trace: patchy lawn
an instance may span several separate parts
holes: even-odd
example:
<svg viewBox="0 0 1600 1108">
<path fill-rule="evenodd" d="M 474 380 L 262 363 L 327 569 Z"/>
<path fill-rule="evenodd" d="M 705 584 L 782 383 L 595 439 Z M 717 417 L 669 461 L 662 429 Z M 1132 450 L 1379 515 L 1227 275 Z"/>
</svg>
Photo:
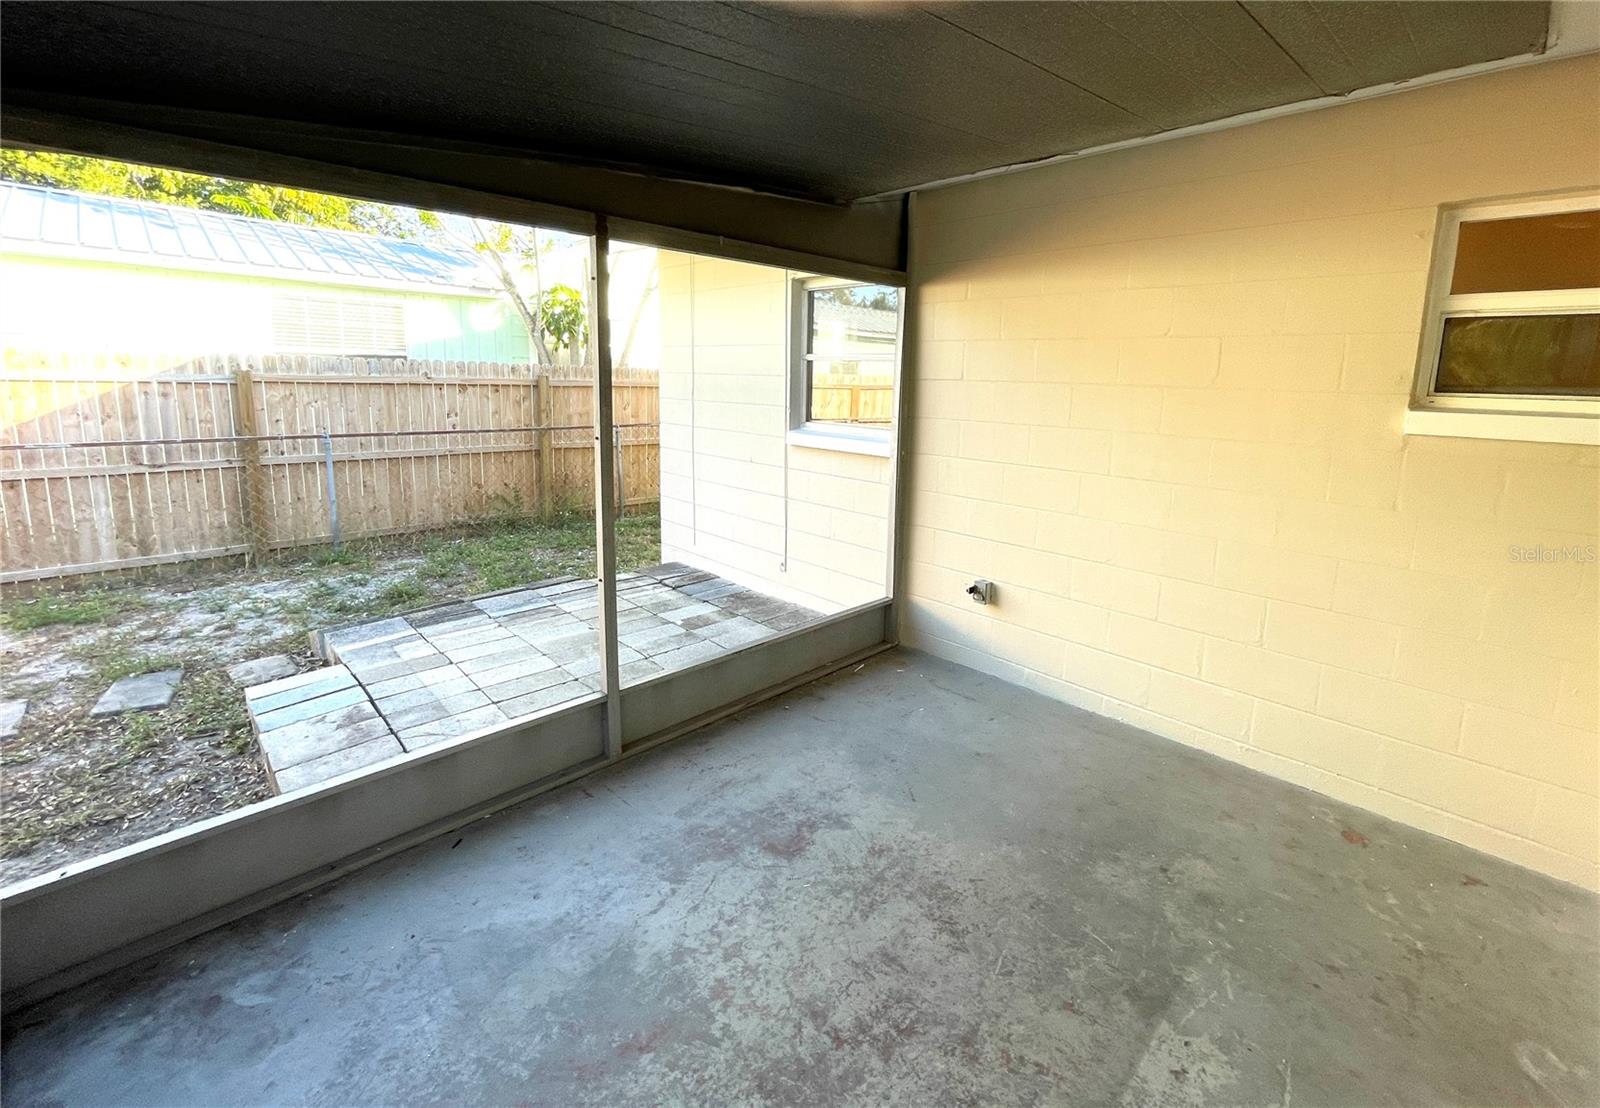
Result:
<svg viewBox="0 0 1600 1108">
<path fill-rule="evenodd" d="M 6 596 L 0 604 L 0 699 L 28 699 L 30 706 L 17 737 L 0 742 L 0 882 L 7 883 L 269 797 L 239 689 L 225 676 L 228 665 L 271 654 L 290 653 L 304 669 L 315 665 L 307 632 L 568 574 L 594 575 L 593 521 L 577 513 L 545 521 L 503 520 L 466 531 L 391 539 L 280 559 L 259 568 L 214 568 L 125 585 L 70 588 L 29 598 Z M 106 687 L 119 677 L 177 666 L 185 670 L 176 698 L 166 710 L 95 719 L 87 713 Z M 618 521 L 618 565 L 625 569 L 659 562 L 659 517 L 638 511 Z"/>
</svg>

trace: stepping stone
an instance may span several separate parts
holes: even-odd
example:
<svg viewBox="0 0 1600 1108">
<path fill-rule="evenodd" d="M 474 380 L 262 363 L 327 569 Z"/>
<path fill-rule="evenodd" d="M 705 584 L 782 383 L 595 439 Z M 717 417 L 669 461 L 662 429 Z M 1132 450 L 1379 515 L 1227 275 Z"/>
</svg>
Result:
<svg viewBox="0 0 1600 1108">
<path fill-rule="evenodd" d="M 292 676 L 298 672 L 298 667 L 290 656 L 280 654 L 241 662 L 229 667 L 226 673 L 235 684 L 245 688 Z"/>
<path fill-rule="evenodd" d="M 129 676 L 119 679 L 102 695 L 91 710 L 91 715 L 96 717 L 119 714 L 129 711 L 159 709 L 165 708 L 172 700 L 183 673 L 182 668 Z"/>
<path fill-rule="evenodd" d="M 0 700 L 0 740 L 12 738 L 18 734 L 21 722 L 27 710 L 28 700 Z"/>
</svg>

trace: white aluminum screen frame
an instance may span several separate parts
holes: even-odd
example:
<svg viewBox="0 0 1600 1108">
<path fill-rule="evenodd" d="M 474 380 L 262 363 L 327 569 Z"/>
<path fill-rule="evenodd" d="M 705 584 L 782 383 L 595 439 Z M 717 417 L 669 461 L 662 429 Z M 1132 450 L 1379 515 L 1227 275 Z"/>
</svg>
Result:
<svg viewBox="0 0 1600 1108">
<path fill-rule="evenodd" d="M 692 667 L 622 689 L 616 679 L 615 653 L 614 506 L 608 497 L 597 497 L 596 514 L 601 600 L 604 692 L 539 716 L 400 757 L 370 771 L 357 771 L 310 789 L 264 801 L 0 889 L 0 973 L 5 1011 L 27 1004 L 136 960 L 658 744 L 896 643 L 900 494 L 905 478 L 897 443 L 905 416 L 902 402 L 888 437 L 895 494 L 890 521 L 891 565 L 885 598 L 830 615 Z M 612 366 L 601 328 L 597 330 L 595 441 L 610 442 Z M 606 319 L 609 290 L 602 279 L 609 224 L 603 213 L 584 213 L 596 258 L 591 324 Z M 895 367 L 896 400 L 901 402 L 910 291 L 902 273 L 881 272 L 869 278 L 901 288 Z M 597 487 L 606 488 L 612 452 L 597 450 Z M 473 214 L 507 218 L 497 197 L 495 201 Z"/>
<path fill-rule="evenodd" d="M 1600 398 L 1503 393 L 1438 392 L 1436 385 L 1446 319 L 1491 316 L 1531 316 L 1545 314 L 1600 314 L 1600 288 L 1464 294 L 1451 294 L 1461 223 L 1600 209 L 1600 192 L 1587 190 L 1553 196 L 1452 205 L 1440 209 L 1417 363 L 1405 429 L 1406 433 L 1555 442 L 1600 444 Z"/>
</svg>

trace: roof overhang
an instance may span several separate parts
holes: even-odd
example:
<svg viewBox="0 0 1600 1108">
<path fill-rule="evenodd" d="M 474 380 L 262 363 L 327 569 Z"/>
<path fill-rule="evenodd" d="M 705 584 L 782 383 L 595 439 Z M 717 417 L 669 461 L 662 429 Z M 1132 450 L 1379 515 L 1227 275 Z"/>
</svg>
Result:
<svg viewBox="0 0 1600 1108">
<path fill-rule="evenodd" d="M 583 3 L 377 5 L 241 3 L 12 5 L 4 39 L 5 141 L 277 182 L 585 232 L 604 214 L 613 237 L 867 280 L 903 280 L 907 190 L 1158 141 L 1594 48 L 1572 17 L 1600 18 L 1600 5 L 1564 0 L 1218 2 L 1205 4 L 1093 3 Z"/>
<path fill-rule="evenodd" d="M 147 106 L 72 96 L 6 93 L 5 143 L 79 153 L 321 190 L 371 200 L 445 210 L 583 234 L 593 233 L 595 213 L 607 215 L 612 238 L 679 250 L 703 252 L 841 276 L 896 283 L 904 282 L 904 200 L 898 197 L 850 205 L 834 205 L 697 182 L 666 179 L 609 167 L 556 162 L 492 147 L 195 110 L 151 112 Z"/>
</svg>

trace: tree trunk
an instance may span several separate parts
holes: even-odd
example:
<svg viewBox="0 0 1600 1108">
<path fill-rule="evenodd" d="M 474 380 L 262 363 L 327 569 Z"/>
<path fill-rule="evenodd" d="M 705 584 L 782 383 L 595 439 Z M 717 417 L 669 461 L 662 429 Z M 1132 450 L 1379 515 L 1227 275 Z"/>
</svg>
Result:
<svg viewBox="0 0 1600 1108">
<path fill-rule="evenodd" d="M 538 364 L 545 367 L 553 365 L 553 359 L 543 336 L 543 330 L 536 312 L 530 308 L 517 289 L 513 278 L 497 252 L 491 248 L 484 251 L 491 260 L 497 277 L 503 290 L 516 308 L 528 333 L 536 354 Z M 541 291 L 536 289 L 536 297 Z"/>
<path fill-rule="evenodd" d="M 529 336 L 538 366 L 547 367 L 555 364 L 545 341 L 537 307 L 542 296 L 542 281 L 539 276 L 539 269 L 536 239 L 533 253 L 536 281 L 534 308 L 530 308 L 517 289 L 514 278 L 486 233 L 482 221 L 473 218 L 470 222 L 476 238 L 476 251 L 486 256 L 502 289 L 516 309 Z M 459 242 L 459 237 L 445 231 Z"/>
<path fill-rule="evenodd" d="M 634 307 L 623 347 L 615 364 L 619 367 L 628 367 L 632 348 L 644 309 L 650 297 L 657 291 L 659 283 L 659 268 L 652 270 L 650 279 Z"/>
</svg>

